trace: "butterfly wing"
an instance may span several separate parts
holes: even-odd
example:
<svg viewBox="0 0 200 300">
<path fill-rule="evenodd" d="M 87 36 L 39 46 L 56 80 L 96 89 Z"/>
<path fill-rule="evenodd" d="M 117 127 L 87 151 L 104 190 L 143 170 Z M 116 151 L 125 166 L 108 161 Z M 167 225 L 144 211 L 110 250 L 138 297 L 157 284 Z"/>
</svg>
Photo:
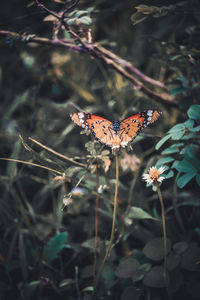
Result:
<svg viewBox="0 0 200 300">
<path fill-rule="evenodd" d="M 108 120 L 104 118 L 91 114 L 83 112 L 73 113 L 70 114 L 71 119 L 78 125 L 82 127 L 91 131 L 94 135 L 101 143 L 106 145 L 114 149 L 118 150 L 122 147 L 125 147 L 129 143 L 137 136 L 140 131 L 150 124 L 156 121 L 161 114 L 161 112 L 157 110 L 148 110 L 135 114 L 130 117 L 123 120 L 119 123 L 117 120 L 116 122 L 120 124 L 119 129 L 113 128 L 115 123 Z"/>
<path fill-rule="evenodd" d="M 161 114 L 161 111 L 155 110 L 145 110 L 145 111 L 135 114 L 130 117 L 125 119 L 120 122 L 120 132 L 122 140 L 121 142 L 121 146 L 124 147 L 134 139 L 140 132 L 143 129 L 149 125 L 157 120 Z"/>
<path fill-rule="evenodd" d="M 101 143 L 109 146 L 112 147 L 113 143 L 115 143 L 113 136 L 114 132 L 112 128 L 112 122 L 104 118 L 91 114 L 83 112 L 78 112 L 80 113 L 71 113 L 70 116 L 73 121 L 78 125 L 82 127 L 91 131 L 94 135 Z M 118 142 L 120 141 L 115 141 Z"/>
</svg>

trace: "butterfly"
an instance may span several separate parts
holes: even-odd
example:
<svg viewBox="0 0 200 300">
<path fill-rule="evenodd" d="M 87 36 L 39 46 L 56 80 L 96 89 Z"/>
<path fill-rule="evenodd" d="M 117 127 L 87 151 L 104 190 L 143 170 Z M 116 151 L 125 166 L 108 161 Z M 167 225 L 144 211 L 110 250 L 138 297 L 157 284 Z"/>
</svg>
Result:
<svg viewBox="0 0 200 300">
<path fill-rule="evenodd" d="M 161 111 L 157 110 L 145 110 L 145 111 L 137 113 L 121 121 L 116 120 L 114 121 L 110 121 L 106 119 L 96 115 L 88 113 L 82 112 L 75 113 L 71 113 L 70 116 L 73 122 L 82 127 L 88 130 L 94 134 L 95 138 L 97 138 L 101 143 L 106 145 L 110 147 L 114 151 L 118 151 L 121 147 L 124 148 L 139 134 L 139 132 L 150 124 L 156 121 L 162 113 Z"/>
</svg>

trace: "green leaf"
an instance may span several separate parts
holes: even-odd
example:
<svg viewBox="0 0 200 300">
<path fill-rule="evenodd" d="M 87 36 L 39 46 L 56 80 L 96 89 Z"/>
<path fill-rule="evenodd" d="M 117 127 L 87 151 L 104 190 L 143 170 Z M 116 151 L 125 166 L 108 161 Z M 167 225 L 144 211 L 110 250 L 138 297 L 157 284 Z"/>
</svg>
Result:
<svg viewBox="0 0 200 300">
<path fill-rule="evenodd" d="M 178 130 L 180 131 L 176 131 L 171 134 L 172 141 L 173 140 L 180 140 L 183 136 L 185 132 L 185 130 Z"/>
<path fill-rule="evenodd" d="M 171 156 L 168 156 L 164 157 L 158 160 L 156 164 L 158 167 L 163 166 L 161 165 L 169 163 L 175 160 L 174 159 L 172 156 Z"/>
<path fill-rule="evenodd" d="M 194 120 L 190 119 L 186 120 L 184 123 L 185 127 L 189 128 L 189 129 L 193 127 L 194 125 Z"/>
<path fill-rule="evenodd" d="M 168 179 L 174 176 L 174 172 L 171 170 L 166 174 L 162 174 L 162 176 L 166 179 Z"/>
<path fill-rule="evenodd" d="M 148 213 L 141 208 L 133 206 L 132 206 L 127 216 L 126 217 L 126 218 L 141 219 L 154 219 L 155 221 L 155 218 L 153 217 Z"/>
<path fill-rule="evenodd" d="M 52 238 L 44 248 L 43 253 L 43 257 L 46 262 L 49 263 L 53 260 L 57 258 L 59 253 L 60 253 L 65 246 L 67 242 L 67 238 L 68 236 L 67 232 L 61 232 L 63 233 L 59 233 Z"/>
<path fill-rule="evenodd" d="M 177 184 L 179 188 L 183 188 L 187 183 L 190 183 L 188 182 L 192 180 L 191 179 L 197 174 L 192 172 L 191 173 L 187 173 L 178 178 L 177 183 Z"/>
<path fill-rule="evenodd" d="M 127 278 L 132 277 L 132 276 L 137 270 L 140 265 L 140 264 L 136 259 L 132 258 L 128 258 L 128 259 L 122 261 L 118 266 L 115 272 L 116 276 L 120 277 L 121 278 Z"/>
<path fill-rule="evenodd" d="M 185 132 L 185 127 L 184 123 L 179 123 L 181 124 L 178 124 L 172 127 L 168 132 L 173 140 L 177 140 L 181 139 Z"/>
<path fill-rule="evenodd" d="M 171 133 L 178 132 L 184 130 L 185 130 L 185 126 L 184 123 L 181 123 L 177 124 L 171 128 L 168 132 Z"/>
<path fill-rule="evenodd" d="M 87 15 L 88 13 L 88 11 L 86 10 L 77 10 L 75 14 L 75 17 L 79 17 L 78 18 L 84 15 Z"/>
<path fill-rule="evenodd" d="M 199 132 L 200 130 L 200 125 L 197 126 L 189 129 L 191 132 Z"/>
<path fill-rule="evenodd" d="M 182 86 L 177 86 L 172 88 L 171 87 L 170 94 L 171 95 L 178 95 L 184 93 L 186 90 L 187 89 Z"/>
<path fill-rule="evenodd" d="M 165 136 L 156 144 L 155 149 L 158 150 L 167 140 L 171 138 L 171 135 L 169 134 Z"/>
<path fill-rule="evenodd" d="M 145 255 L 145 256 L 154 261 L 159 261 L 163 259 L 164 258 L 163 243 L 163 237 L 155 238 L 150 240 L 145 246 L 143 250 L 143 252 Z M 168 238 L 167 240 L 167 253 L 169 253 L 171 249 L 171 242 Z"/>
<path fill-rule="evenodd" d="M 171 146 L 167 148 L 161 152 L 162 155 L 167 154 L 171 154 L 176 153 L 180 151 L 177 147 Z"/>
<path fill-rule="evenodd" d="M 82 291 L 83 292 L 91 292 L 95 289 L 94 288 L 93 286 L 87 286 L 89 287 L 85 287 Z"/>
<path fill-rule="evenodd" d="M 196 134 L 192 133 L 190 134 L 188 134 L 182 137 L 182 140 L 187 140 L 191 139 L 196 138 Z"/>
<path fill-rule="evenodd" d="M 77 19 L 75 18 L 71 18 L 67 20 L 67 25 L 72 26 L 74 23 L 75 25 L 75 23 Z"/>
<path fill-rule="evenodd" d="M 186 160 L 181 160 L 183 161 L 175 161 L 172 166 L 171 168 L 175 168 L 178 172 L 189 173 L 193 173 L 194 175 L 197 171 L 195 167 L 196 166 L 193 166 L 190 162 Z"/>
<path fill-rule="evenodd" d="M 114 270 L 113 272 L 113 268 L 109 267 L 111 266 L 105 265 L 102 272 L 102 277 L 107 280 L 112 281 L 114 281 L 115 275 Z"/>
<path fill-rule="evenodd" d="M 91 25 L 92 23 L 92 19 L 88 16 L 84 16 L 80 18 L 79 17 L 79 22 L 82 24 L 87 25 Z"/>
<path fill-rule="evenodd" d="M 194 104 L 196 105 L 192 105 L 188 110 L 187 113 L 190 119 L 192 119 L 198 122 L 199 124 L 200 122 L 200 105 Z"/>
</svg>

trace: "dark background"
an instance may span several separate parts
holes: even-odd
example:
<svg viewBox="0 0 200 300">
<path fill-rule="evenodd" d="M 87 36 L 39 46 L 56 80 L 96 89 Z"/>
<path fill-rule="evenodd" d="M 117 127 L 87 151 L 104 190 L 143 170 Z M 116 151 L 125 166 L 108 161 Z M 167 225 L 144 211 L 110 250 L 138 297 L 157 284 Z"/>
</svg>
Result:
<svg viewBox="0 0 200 300">
<path fill-rule="evenodd" d="M 161 156 L 160 151 L 155 151 L 155 145 L 172 126 L 187 119 L 187 109 L 193 104 L 199 104 L 199 34 L 200 8 L 199 1 L 150 1 L 106 0 L 86 1 L 82 0 L 77 7 L 81 11 L 93 6 L 91 29 L 94 40 L 120 57 L 130 62 L 147 76 L 165 83 L 176 100 L 176 105 L 153 99 L 134 87 L 128 80 L 97 58 L 92 58 L 88 54 L 78 53 L 66 49 L 34 43 L 28 43 L 0 35 L 0 158 L 11 158 L 43 165 L 65 173 L 67 181 L 53 181 L 55 174 L 47 170 L 14 162 L 0 161 L 0 228 L 1 232 L 0 253 L 0 299 L 89 299 L 89 293 L 83 289 L 92 286 L 93 247 L 95 204 L 96 174 L 75 166 L 74 164 L 48 152 L 26 138 L 31 137 L 58 152 L 86 164 L 94 164 L 95 155 L 92 146 L 87 144 L 92 138 L 88 135 L 80 135 L 80 128 L 73 125 L 68 113 L 80 110 L 97 114 L 111 120 L 120 119 L 145 109 L 160 109 L 163 113 L 161 118 L 136 139 L 128 153 L 136 155 L 141 161 L 139 169 L 134 171 L 120 169 L 119 204 L 116 239 L 120 237 L 106 265 L 97 299 L 167 299 L 166 291 L 156 272 L 146 280 L 142 272 L 141 278 L 133 269 L 131 275 L 125 274 L 119 269 L 120 262 L 129 259 L 137 259 L 147 272 L 151 272 L 151 268 L 162 265 L 162 259 L 153 259 L 150 254 L 145 257 L 143 250 L 149 241 L 155 241 L 154 247 L 162 252 L 154 239 L 162 236 L 162 223 L 152 219 L 132 220 L 123 226 L 122 216 L 127 207 L 128 199 L 132 199 L 131 205 L 139 207 L 160 221 L 160 206 L 157 194 L 142 181 L 142 173 L 157 162 Z M 174 299 L 199 299 L 199 263 L 200 259 L 199 238 L 199 188 L 194 180 L 190 182 L 182 189 L 177 188 L 175 176 L 163 182 L 162 191 L 166 207 L 167 233 L 171 243 L 170 269 L 173 283 L 172 292 Z M 43 20 L 48 14 L 30 1 L 0 1 L 0 31 L 5 30 L 15 32 L 22 35 L 51 38 L 53 23 Z M 106 240 L 109 240 L 112 218 L 112 206 L 115 178 L 115 163 L 113 155 L 109 153 L 111 164 L 108 173 L 99 170 L 99 183 L 108 187 L 100 197 L 99 218 L 99 230 L 100 244 L 98 254 L 98 264 L 102 261 Z M 68 233 L 65 246 L 56 248 L 56 242 L 52 247 L 59 254 L 47 262 L 43 250 L 50 239 L 64 232 Z M 136 14 L 137 8 L 140 4 L 159 7 L 174 5 L 168 11 L 153 13 L 150 9 L 144 14 Z M 67 7 L 70 2 L 43 1 L 47 7 L 57 12 Z M 85 176 L 79 186 L 80 190 L 72 195 L 72 204 L 62 209 L 64 197 L 68 198 L 69 194 L 83 175 Z M 182 89 L 180 76 L 189 82 L 196 90 Z M 176 201 L 179 205 L 179 211 L 173 206 Z M 164 91 L 154 88 L 159 94 Z M 126 153 L 121 152 L 120 160 Z M 172 89 L 181 86 L 179 91 Z M 23 136 L 23 143 L 18 136 Z M 100 149 L 99 145 L 95 144 L 96 149 Z M 138 23 L 133 24 L 137 17 Z"/>
</svg>

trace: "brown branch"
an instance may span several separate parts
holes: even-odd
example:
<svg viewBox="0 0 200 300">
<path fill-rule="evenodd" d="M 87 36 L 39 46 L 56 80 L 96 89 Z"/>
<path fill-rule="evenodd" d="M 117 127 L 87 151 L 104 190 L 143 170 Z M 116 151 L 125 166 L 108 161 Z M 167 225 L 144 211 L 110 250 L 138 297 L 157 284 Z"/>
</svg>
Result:
<svg viewBox="0 0 200 300">
<path fill-rule="evenodd" d="M 138 76 L 141 80 L 149 83 L 163 89 L 167 92 L 169 92 L 168 88 L 164 85 L 164 83 L 153 79 L 149 77 L 144 74 L 139 70 L 135 67 L 129 62 L 121 58 L 115 54 L 110 51 L 99 45 L 95 44 L 94 47 L 96 49 L 107 56 L 109 58 L 122 65 L 128 70 L 132 73 Z"/>
<path fill-rule="evenodd" d="M 31 35 L 21 35 L 17 33 L 8 31 L 0 31 L 0 35 L 13 37 L 13 39 L 20 40 L 26 43 L 34 42 L 40 44 L 42 44 L 59 47 L 64 47 L 69 49 L 75 52 L 87 53 L 91 56 L 101 60 L 109 67 L 114 69 L 124 77 L 128 79 L 135 87 L 143 92 L 155 100 L 162 103 L 164 102 L 172 106 L 177 106 L 177 99 L 170 95 L 168 90 L 162 82 L 153 79 L 147 76 L 140 71 L 136 68 L 129 62 L 119 57 L 113 53 L 108 50 L 97 44 L 87 43 L 81 38 L 80 38 L 78 34 L 71 30 L 62 18 L 62 17 L 49 10 L 42 5 L 44 9 L 62 22 L 65 28 L 72 36 L 72 40 L 61 40 L 56 38 L 52 40 L 47 38 L 35 37 Z M 142 82 L 147 82 L 152 85 L 158 87 L 165 91 L 162 93 L 158 93 L 146 87 Z M 139 81 L 134 75 L 137 75 L 140 79 Z M 81 44 L 77 46 L 77 40 Z M 36 0 L 34 0 L 38 3 L 40 3 Z"/>
</svg>

